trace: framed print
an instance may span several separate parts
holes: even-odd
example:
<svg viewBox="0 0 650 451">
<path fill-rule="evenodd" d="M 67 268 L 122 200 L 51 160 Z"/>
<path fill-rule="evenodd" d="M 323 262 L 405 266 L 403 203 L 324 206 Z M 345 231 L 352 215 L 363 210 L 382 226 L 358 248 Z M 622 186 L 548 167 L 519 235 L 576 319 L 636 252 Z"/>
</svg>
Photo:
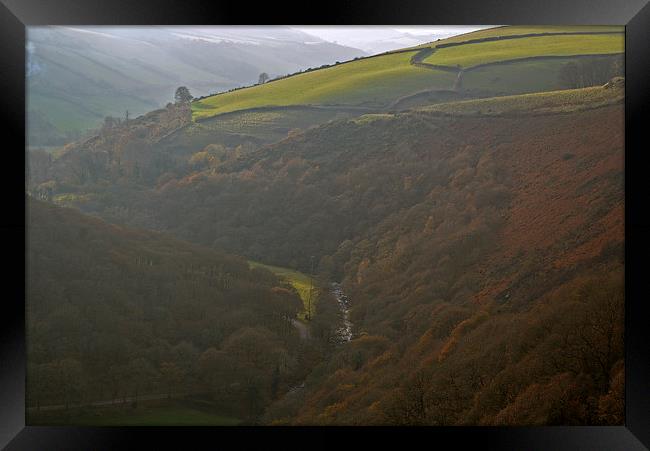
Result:
<svg viewBox="0 0 650 451">
<path fill-rule="evenodd" d="M 645 270 L 648 247 L 645 169 L 650 7 L 644 1 L 502 2 L 360 2 L 322 5 L 316 17 L 266 4 L 2 0 L 1 17 L 3 123 L 13 142 L 5 150 L 3 230 L 8 250 L 2 321 L 1 445 L 9 449 L 84 449 L 177 448 L 200 440 L 218 447 L 234 440 L 244 448 L 289 445 L 339 447 L 355 437 L 386 445 L 416 439 L 471 448 L 545 450 L 641 450 L 650 446 Z"/>
</svg>

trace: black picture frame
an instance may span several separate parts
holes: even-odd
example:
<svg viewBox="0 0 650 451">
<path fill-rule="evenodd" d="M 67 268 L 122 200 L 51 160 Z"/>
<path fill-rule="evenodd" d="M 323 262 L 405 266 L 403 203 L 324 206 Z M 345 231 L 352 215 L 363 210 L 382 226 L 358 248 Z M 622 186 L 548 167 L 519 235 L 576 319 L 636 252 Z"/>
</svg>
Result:
<svg viewBox="0 0 650 451">
<path fill-rule="evenodd" d="M 237 448 L 279 445 L 283 447 L 341 447 L 339 434 L 354 435 L 360 433 L 373 441 L 384 445 L 422 439 L 431 447 L 454 442 L 454 448 L 474 445 L 486 449 L 548 450 L 638 450 L 650 447 L 650 364 L 645 260 L 650 253 L 650 221 L 646 209 L 648 191 L 645 174 L 648 169 L 645 141 L 648 116 L 650 69 L 650 7 L 645 0 L 534 0 L 354 1 L 343 1 L 289 6 L 275 3 L 127 0 L 0 0 L 0 92 L 2 108 L 4 174 L 1 178 L 4 210 L 0 224 L 5 264 L 0 326 L 0 446 L 9 450 L 66 449 L 126 449 L 133 448 L 158 449 L 206 443 L 206 447 L 230 449 L 225 440 L 238 440 Z M 25 27 L 32 25 L 121 25 L 252 24 L 405 24 L 493 25 L 502 24 L 609 24 L 626 26 L 625 170 L 626 296 L 626 415 L 625 426 L 599 427 L 561 426 L 529 427 L 373 428 L 101 428 L 25 426 L 25 357 L 24 272 L 25 238 L 24 179 L 19 167 L 25 163 L 21 148 L 25 146 Z"/>
</svg>

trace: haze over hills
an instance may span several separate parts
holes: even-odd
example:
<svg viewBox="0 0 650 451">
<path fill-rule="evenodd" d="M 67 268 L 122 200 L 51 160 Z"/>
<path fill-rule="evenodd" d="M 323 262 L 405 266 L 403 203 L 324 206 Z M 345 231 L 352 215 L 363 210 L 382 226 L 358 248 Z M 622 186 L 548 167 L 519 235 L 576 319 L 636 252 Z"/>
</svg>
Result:
<svg viewBox="0 0 650 451">
<path fill-rule="evenodd" d="M 28 99 L 31 145 L 63 144 L 65 132 L 78 132 L 99 125 L 107 115 L 122 117 L 128 109 L 132 117 L 164 105 L 173 99 L 174 90 L 180 85 L 187 85 L 195 96 L 200 96 L 258 82 L 259 73 L 266 72 L 272 77 L 365 55 L 361 50 L 332 43 L 288 27 L 251 28 L 241 27 L 159 27 L 149 28 L 125 27 L 30 27 L 28 34 Z"/>
<path fill-rule="evenodd" d="M 301 336 L 287 330 L 284 350 L 262 360 L 265 333 L 225 341 L 199 320 L 201 310 L 194 305 L 187 319 L 195 353 L 155 351 L 150 378 L 164 381 L 171 359 L 200 371 L 184 387 L 189 394 L 182 402 L 201 400 L 207 412 L 231 414 L 245 422 L 271 424 L 536 425 L 549 424 L 623 424 L 623 133 L 623 30 L 619 27 L 499 27 L 308 71 L 252 87 L 167 106 L 126 122 L 108 123 L 89 138 L 70 143 L 58 152 L 31 151 L 27 191 L 46 202 L 34 204 L 43 224 L 37 231 L 48 250 L 65 237 L 66 252 L 83 253 L 77 246 L 100 248 L 103 261 L 115 257 L 102 235 L 113 236 L 107 224 L 78 213 L 63 213 L 48 203 L 69 206 L 123 228 L 123 238 L 111 237 L 117 250 L 132 247 L 142 253 L 165 236 L 165 256 L 144 258 L 144 267 L 124 268 L 126 281 L 173 266 L 175 252 L 194 246 L 198 254 L 270 268 L 279 278 L 266 274 L 247 311 L 232 300 L 239 322 L 257 322 L 245 316 L 264 309 L 269 289 L 287 299 L 309 298 L 310 315 L 290 318 Z M 41 362 L 47 369 L 69 358 L 92 379 L 98 366 L 73 348 L 50 348 L 42 336 Z M 155 332 L 133 337 L 137 345 L 165 337 L 167 345 L 150 345 L 151 349 L 185 348 L 183 333 L 171 332 L 162 312 L 151 311 Z M 173 276 L 181 288 L 209 297 L 210 277 L 188 261 L 187 274 Z M 247 408 L 227 410 L 218 400 L 229 389 L 218 382 L 224 355 L 230 355 L 228 377 Z M 69 287 L 55 295 L 92 316 L 97 307 L 87 302 L 91 294 Z M 148 312 L 150 301 L 120 297 L 113 308 Z M 65 223 L 93 223 L 105 233 L 69 232 Z M 55 252 L 39 261 L 42 274 L 57 274 Z M 84 415 L 132 417 L 131 411 L 89 409 Z M 184 294 L 168 298 L 165 306 L 183 317 Z M 76 323 L 59 321 L 56 329 L 76 333 Z M 239 265 L 236 278 L 253 285 L 250 274 Z M 35 292 L 46 299 L 55 283 Z M 134 392 L 132 386 L 123 386 L 121 396 Z M 110 291 L 101 286 L 102 297 L 111 300 Z M 54 227 L 61 237 L 46 234 Z M 92 275 L 94 265 L 83 266 Z"/>
<path fill-rule="evenodd" d="M 302 27 L 291 27 L 331 42 L 360 49 L 371 55 L 413 46 L 442 39 L 488 27 L 486 26 L 423 26 L 405 27 L 395 26 L 391 27 L 383 26 L 354 26 L 336 27 L 314 26 L 306 26 Z"/>
<path fill-rule="evenodd" d="M 272 78 L 314 67 L 432 41 L 453 33 L 476 29 L 472 27 L 409 28 L 401 31 L 391 27 L 350 27 L 324 30 L 318 27 L 251 27 L 241 26 L 219 27 L 30 27 L 27 48 L 28 105 L 31 145 L 59 145 L 89 128 L 97 127 L 107 115 L 123 117 L 128 109 L 133 117 L 172 101 L 174 89 L 181 84 L 187 85 L 196 97 L 257 83 L 259 74 L 265 72 Z"/>
</svg>

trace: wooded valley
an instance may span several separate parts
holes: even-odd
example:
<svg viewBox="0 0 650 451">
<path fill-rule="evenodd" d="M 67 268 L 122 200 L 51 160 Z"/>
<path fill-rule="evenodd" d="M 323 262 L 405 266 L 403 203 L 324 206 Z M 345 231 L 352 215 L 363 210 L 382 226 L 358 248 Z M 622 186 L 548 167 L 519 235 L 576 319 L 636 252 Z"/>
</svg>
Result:
<svg viewBox="0 0 650 451">
<path fill-rule="evenodd" d="M 97 424 L 118 412 L 112 424 L 123 424 L 138 409 L 188 408 L 220 417 L 208 424 L 329 425 L 623 425 L 624 211 L 624 86 L 621 30 L 614 27 L 560 28 L 498 27 L 368 58 L 361 58 L 197 100 L 178 102 L 129 120 L 108 120 L 94 136 L 69 143 L 55 152 L 30 150 L 26 179 L 28 214 L 27 244 L 28 418 L 32 424 Z M 351 340 L 340 339 L 343 322 L 351 327 Z M 99 406 L 105 399 L 121 407 Z"/>
</svg>

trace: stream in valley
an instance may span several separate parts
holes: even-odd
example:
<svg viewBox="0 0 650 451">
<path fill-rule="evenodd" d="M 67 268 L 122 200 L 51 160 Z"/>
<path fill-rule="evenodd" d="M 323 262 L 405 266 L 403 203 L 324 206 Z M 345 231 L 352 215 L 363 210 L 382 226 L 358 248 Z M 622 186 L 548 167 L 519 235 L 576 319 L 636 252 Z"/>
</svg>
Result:
<svg viewBox="0 0 650 451">
<path fill-rule="evenodd" d="M 337 344 L 344 344 L 350 341 L 352 337 L 352 328 L 353 326 L 349 318 L 350 300 L 348 296 L 343 291 L 340 283 L 334 282 L 329 286 L 337 302 L 341 316 L 341 325 L 336 330 L 334 340 Z M 294 394 L 304 388 L 306 382 L 302 381 L 299 385 L 291 386 L 288 392 L 289 395 Z M 307 330 L 303 338 L 309 337 L 309 334 Z M 301 323 L 299 324 L 303 327 L 306 327 Z M 303 336 L 303 332 L 301 330 L 301 336 Z"/>
<path fill-rule="evenodd" d="M 338 343 L 345 343 L 350 341 L 352 337 L 352 324 L 349 318 L 350 300 L 348 296 L 343 291 L 340 283 L 333 282 L 331 285 L 331 291 L 337 301 L 342 318 L 342 324 L 336 331 L 336 339 Z"/>
</svg>

